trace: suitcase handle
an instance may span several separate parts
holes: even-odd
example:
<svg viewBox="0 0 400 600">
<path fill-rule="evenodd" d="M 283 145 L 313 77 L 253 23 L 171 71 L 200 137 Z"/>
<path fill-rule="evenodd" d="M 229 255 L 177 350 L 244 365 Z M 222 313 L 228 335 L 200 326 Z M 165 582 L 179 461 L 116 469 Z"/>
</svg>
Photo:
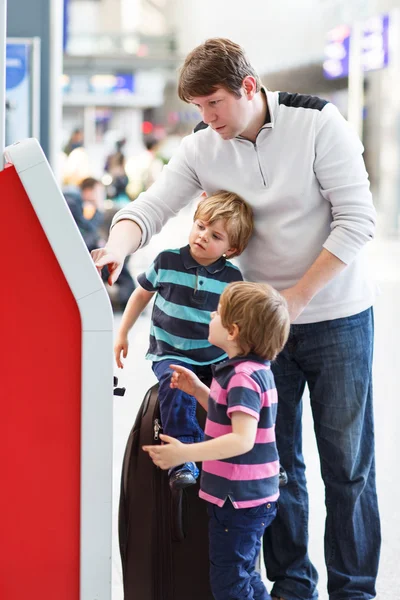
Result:
<svg viewBox="0 0 400 600">
<path fill-rule="evenodd" d="M 173 541 L 182 542 L 186 536 L 184 531 L 183 516 L 184 505 L 183 498 L 183 490 L 177 490 L 172 492 L 171 493 L 171 535 Z"/>
</svg>

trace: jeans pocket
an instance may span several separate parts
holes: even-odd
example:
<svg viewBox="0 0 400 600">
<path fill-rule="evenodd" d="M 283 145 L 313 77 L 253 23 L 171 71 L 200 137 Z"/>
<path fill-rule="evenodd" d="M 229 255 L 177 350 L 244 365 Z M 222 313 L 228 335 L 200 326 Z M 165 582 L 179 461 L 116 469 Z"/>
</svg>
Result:
<svg viewBox="0 0 400 600">
<path fill-rule="evenodd" d="M 264 531 L 271 523 L 275 517 L 277 512 L 277 506 L 276 502 L 271 502 L 255 507 L 250 508 L 252 509 L 247 509 L 247 513 L 244 518 L 245 522 L 249 528 L 253 528 L 262 535 Z"/>
</svg>

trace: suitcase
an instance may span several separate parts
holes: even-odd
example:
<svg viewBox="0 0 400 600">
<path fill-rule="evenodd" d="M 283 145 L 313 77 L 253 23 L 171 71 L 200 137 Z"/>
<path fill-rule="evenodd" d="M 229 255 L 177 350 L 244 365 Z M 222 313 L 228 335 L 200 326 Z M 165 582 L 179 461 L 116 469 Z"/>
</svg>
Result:
<svg viewBox="0 0 400 600">
<path fill-rule="evenodd" d="M 159 443 L 161 424 L 157 394 L 159 385 L 154 385 L 146 394 L 127 442 L 122 468 L 119 510 L 119 540 L 123 574 L 124 600 L 214 600 L 209 585 L 208 535 L 208 520 L 205 502 L 198 497 L 199 484 L 173 494 L 169 488 L 167 472 L 155 467 L 148 455 L 142 449 L 142 445 Z M 198 404 L 197 417 L 200 425 L 204 427 L 206 413 Z"/>
</svg>

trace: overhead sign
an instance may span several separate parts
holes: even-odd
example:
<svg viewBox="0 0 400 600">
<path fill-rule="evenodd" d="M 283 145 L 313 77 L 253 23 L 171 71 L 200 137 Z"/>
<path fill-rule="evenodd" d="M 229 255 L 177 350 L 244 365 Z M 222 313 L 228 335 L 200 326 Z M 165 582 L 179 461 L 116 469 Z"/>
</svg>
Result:
<svg viewBox="0 0 400 600">
<path fill-rule="evenodd" d="M 126 95 L 131 95 L 135 93 L 135 79 L 133 73 L 119 73 L 115 74 L 96 74 L 91 76 L 83 75 L 68 75 L 64 74 L 61 79 L 62 90 L 64 94 L 75 93 L 109 94 Z"/>
<path fill-rule="evenodd" d="M 8 42 L 6 46 L 6 145 L 9 145 L 21 139 L 30 137 L 30 122 L 31 84 L 30 79 L 31 75 L 30 70 L 30 56 L 31 48 L 30 44 L 24 43 L 10 43 Z"/>
<path fill-rule="evenodd" d="M 361 60 L 363 71 L 368 71 L 381 69 L 387 66 L 389 62 L 388 40 L 389 36 L 389 15 L 380 15 L 371 18 L 364 22 L 362 26 L 361 51 Z M 324 50 L 325 58 L 323 65 L 324 76 L 328 79 L 333 79 L 348 76 L 349 70 L 349 55 L 351 40 L 351 28 L 346 25 L 342 25 L 335 28 L 328 33 L 328 40 Z"/>
</svg>

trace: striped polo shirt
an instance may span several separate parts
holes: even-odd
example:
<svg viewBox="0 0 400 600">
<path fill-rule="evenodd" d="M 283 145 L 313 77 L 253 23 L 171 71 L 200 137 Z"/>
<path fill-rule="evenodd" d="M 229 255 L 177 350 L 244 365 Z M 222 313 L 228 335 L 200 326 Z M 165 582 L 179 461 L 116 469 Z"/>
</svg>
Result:
<svg viewBox="0 0 400 600">
<path fill-rule="evenodd" d="M 190 255 L 189 246 L 178 249 L 166 250 L 160 253 L 147 271 L 138 276 L 138 282 L 148 292 L 157 292 L 153 308 L 149 347 L 146 358 L 155 361 L 167 359 L 179 359 L 192 364 L 205 365 L 220 361 L 227 355 L 219 348 L 210 344 L 208 340 L 211 313 L 217 309 L 220 295 L 229 283 L 242 280 L 242 275 L 237 267 L 222 257 L 208 266 L 202 266 Z"/>
<path fill-rule="evenodd" d="M 213 367 L 213 377 L 208 404 L 208 412 L 205 430 L 205 440 L 213 439 L 232 432 L 231 419 L 232 412 L 239 411 L 247 413 L 257 419 L 258 425 L 254 447 L 248 453 L 222 460 L 203 461 L 199 497 L 222 507 L 228 497 L 235 508 L 246 508 L 277 500 L 279 496 L 279 459 L 275 439 L 275 425 L 278 398 L 270 363 L 253 354 L 243 357 L 235 357 Z"/>
</svg>

